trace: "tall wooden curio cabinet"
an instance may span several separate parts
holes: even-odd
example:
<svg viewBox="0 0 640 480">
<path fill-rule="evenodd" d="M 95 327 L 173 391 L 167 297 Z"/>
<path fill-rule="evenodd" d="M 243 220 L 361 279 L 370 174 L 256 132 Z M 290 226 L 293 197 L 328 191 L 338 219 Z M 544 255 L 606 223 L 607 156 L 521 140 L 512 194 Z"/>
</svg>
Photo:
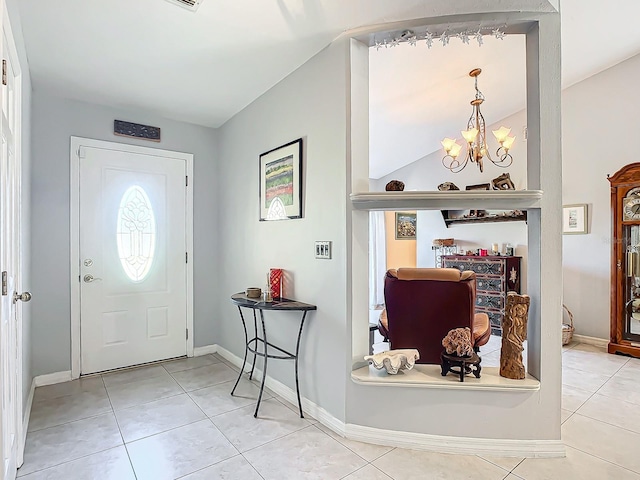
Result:
<svg viewBox="0 0 640 480">
<path fill-rule="evenodd" d="M 640 163 L 634 163 L 624 167 L 608 178 L 611 186 L 612 228 L 611 302 L 611 315 L 609 353 L 621 353 L 640 358 Z"/>
</svg>

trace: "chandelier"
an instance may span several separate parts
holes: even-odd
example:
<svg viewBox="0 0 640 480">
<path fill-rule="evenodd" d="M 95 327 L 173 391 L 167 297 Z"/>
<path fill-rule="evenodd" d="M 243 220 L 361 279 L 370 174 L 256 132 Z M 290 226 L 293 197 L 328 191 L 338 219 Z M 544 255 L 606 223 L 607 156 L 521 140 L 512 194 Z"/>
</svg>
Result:
<svg viewBox="0 0 640 480">
<path fill-rule="evenodd" d="M 467 130 L 461 132 L 467 144 L 466 154 L 462 160 L 458 158 L 462 149 L 461 145 L 457 143 L 457 139 L 446 138 L 441 142 L 446 154 L 442 160 L 443 165 L 453 173 L 457 173 L 463 170 L 470 161 L 477 164 L 481 172 L 483 172 L 483 158 L 486 158 L 499 167 L 506 168 L 512 164 L 514 158 L 508 153 L 516 137 L 508 136 L 512 130 L 503 126 L 492 132 L 500 146 L 496 152 L 497 161 L 493 159 L 490 154 L 486 139 L 485 121 L 480 109 L 481 105 L 484 101 L 484 97 L 478 88 L 478 77 L 481 72 L 481 68 L 475 68 L 468 74 L 475 79 L 476 96 L 470 103 L 474 108 L 467 124 Z"/>
</svg>

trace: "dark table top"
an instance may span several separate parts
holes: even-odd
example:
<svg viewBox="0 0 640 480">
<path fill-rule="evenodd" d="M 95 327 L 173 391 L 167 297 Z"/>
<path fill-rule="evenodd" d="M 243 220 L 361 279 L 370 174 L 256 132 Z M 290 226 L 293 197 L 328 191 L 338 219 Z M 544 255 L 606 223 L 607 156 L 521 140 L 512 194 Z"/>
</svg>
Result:
<svg viewBox="0 0 640 480">
<path fill-rule="evenodd" d="M 231 296 L 231 302 L 241 307 L 263 310 L 294 311 L 308 311 L 318 309 L 315 305 L 308 304 L 291 299 L 283 298 L 276 299 L 271 302 L 264 302 L 257 298 L 250 298 L 245 295 L 245 293 L 238 293 Z"/>
</svg>

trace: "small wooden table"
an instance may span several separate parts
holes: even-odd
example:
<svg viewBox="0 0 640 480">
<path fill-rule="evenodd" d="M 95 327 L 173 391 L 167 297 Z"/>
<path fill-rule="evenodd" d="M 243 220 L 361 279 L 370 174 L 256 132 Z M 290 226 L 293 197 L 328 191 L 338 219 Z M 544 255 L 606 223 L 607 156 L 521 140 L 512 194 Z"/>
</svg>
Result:
<svg viewBox="0 0 640 480">
<path fill-rule="evenodd" d="M 460 357 L 456 355 L 450 355 L 443 351 L 441 355 L 441 364 L 442 370 L 441 375 L 446 376 L 450 371 L 460 376 L 460 382 L 464 382 L 464 378 L 466 374 L 473 373 L 476 378 L 480 378 L 481 366 L 480 367 L 481 359 L 475 352 L 472 356 L 466 357 Z M 454 367 L 459 368 L 454 371 Z"/>
<path fill-rule="evenodd" d="M 251 379 L 255 368 L 256 356 L 264 357 L 264 366 L 260 390 L 254 415 L 257 416 L 263 392 L 267 371 L 267 362 L 269 358 L 295 361 L 295 376 L 296 388 L 300 417 L 304 419 L 301 403 L 298 374 L 298 358 L 300 346 L 300 341 L 307 312 L 313 310 L 317 310 L 316 306 L 281 297 L 271 302 L 265 302 L 248 297 L 243 293 L 231 295 L 231 302 L 237 306 L 242 321 L 245 337 L 245 353 L 242 367 L 237 380 L 231 392 L 232 396 L 244 372 L 248 353 L 253 353 L 253 361 L 249 378 Z M 267 337 L 264 316 L 264 310 L 283 311 L 296 311 L 303 312 L 297 338 L 295 354 L 287 351 L 267 341 Z M 253 309 L 254 329 L 255 336 L 249 340 L 245 319 L 242 312 L 242 308 Z M 262 339 L 258 335 L 258 330 L 256 312 L 259 311 L 262 329 Z M 269 354 L 269 348 L 279 351 L 280 355 Z M 258 343 L 263 345 L 262 350 L 258 352 Z"/>
</svg>

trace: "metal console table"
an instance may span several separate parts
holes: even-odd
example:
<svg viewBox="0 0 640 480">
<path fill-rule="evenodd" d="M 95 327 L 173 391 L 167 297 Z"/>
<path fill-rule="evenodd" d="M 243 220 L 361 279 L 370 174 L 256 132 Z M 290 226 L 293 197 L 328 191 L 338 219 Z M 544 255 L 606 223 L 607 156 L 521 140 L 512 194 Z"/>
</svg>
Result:
<svg viewBox="0 0 640 480">
<path fill-rule="evenodd" d="M 265 302 L 247 297 L 243 292 L 231 296 L 231 302 L 237 306 L 242 321 L 245 337 L 245 353 L 242 367 L 237 380 L 231 392 L 233 395 L 242 376 L 247 360 L 248 352 L 253 353 L 253 361 L 249 378 L 252 379 L 256 361 L 256 356 L 264 357 L 264 366 L 260 390 L 255 410 L 254 417 L 257 417 L 263 393 L 267 370 L 267 362 L 269 358 L 295 361 L 295 374 L 296 390 L 300 416 L 304 419 L 299 388 L 298 369 L 298 359 L 301 337 L 306 316 L 308 311 L 317 310 L 316 306 L 284 298 L 277 299 L 272 302 Z M 264 310 L 283 311 L 297 311 L 302 312 L 295 353 L 291 353 L 267 341 L 267 337 L 264 316 Z M 242 308 L 247 308 L 253 310 L 254 328 L 255 336 L 249 340 L 247 328 Z M 262 329 L 262 339 L 258 335 L 258 328 L 256 311 L 259 312 Z M 269 348 L 279 351 L 280 355 L 269 353 Z M 258 351 L 258 343 L 263 344 L 263 351 Z"/>
</svg>

